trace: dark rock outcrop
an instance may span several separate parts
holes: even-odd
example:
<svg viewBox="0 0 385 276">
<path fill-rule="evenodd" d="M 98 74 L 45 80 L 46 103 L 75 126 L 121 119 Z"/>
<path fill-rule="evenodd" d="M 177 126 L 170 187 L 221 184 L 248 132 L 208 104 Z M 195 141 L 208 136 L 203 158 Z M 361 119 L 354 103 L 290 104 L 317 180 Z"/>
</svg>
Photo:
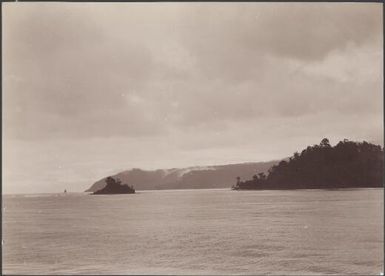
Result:
<svg viewBox="0 0 385 276">
<path fill-rule="evenodd" d="M 111 177 L 107 177 L 105 181 L 106 182 L 106 186 L 103 188 L 94 192 L 93 194 L 95 195 L 106 194 L 130 194 L 135 193 L 135 188 L 134 190 L 133 186 L 129 186 L 125 184 L 122 185 L 120 181 L 121 180 L 115 180 L 115 179 Z"/>
</svg>

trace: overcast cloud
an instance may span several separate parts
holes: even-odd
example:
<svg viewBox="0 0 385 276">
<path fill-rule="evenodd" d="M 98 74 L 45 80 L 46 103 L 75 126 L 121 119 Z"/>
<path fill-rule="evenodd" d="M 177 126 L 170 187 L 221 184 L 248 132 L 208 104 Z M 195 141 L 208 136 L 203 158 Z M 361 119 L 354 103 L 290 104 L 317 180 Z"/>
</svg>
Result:
<svg viewBox="0 0 385 276">
<path fill-rule="evenodd" d="M 133 167 L 148 169 L 272 160 L 285 157 L 310 144 L 318 143 L 327 136 L 333 144 L 345 138 L 383 144 L 383 71 L 382 4 L 372 3 L 4 3 L 3 11 L 3 192 L 54 192 L 63 190 L 82 191 L 96 180 L 109 174 Z"/>
</svg>

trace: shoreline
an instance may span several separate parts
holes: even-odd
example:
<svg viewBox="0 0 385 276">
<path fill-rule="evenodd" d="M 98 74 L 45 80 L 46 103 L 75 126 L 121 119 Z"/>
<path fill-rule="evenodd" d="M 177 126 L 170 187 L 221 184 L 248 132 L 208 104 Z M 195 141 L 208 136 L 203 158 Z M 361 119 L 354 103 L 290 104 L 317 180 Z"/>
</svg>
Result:
<svg viewBox="0 0 385 276">
<path fill-rule="evenodd" d="M 141 193 L 164 192 L 183 192 L 206 191 L 263 191 L 290 191 L 307 190 L 311 191 L 315 190 L 330 191 L 347 191 L 352 190 L 375 189 L 384 189 L 384 187 L 364 187 L 342 188 L 309 188 L 287 189 L 244 189 L 232 190 L 230 186 L 229 188 L 208 188 L 186 189 L 170 189 L 148 190 L 137 190 L 137 193 Z M 57 193 L 29 193 L 7 194 L 2 193 L 2 197 L 28 197 L 47 196 L 58 195 L 56 196 L 85 195 L 92 194 L 92 192 L 67 192 L 65 195 L 63 192 Z"/>
</svg>

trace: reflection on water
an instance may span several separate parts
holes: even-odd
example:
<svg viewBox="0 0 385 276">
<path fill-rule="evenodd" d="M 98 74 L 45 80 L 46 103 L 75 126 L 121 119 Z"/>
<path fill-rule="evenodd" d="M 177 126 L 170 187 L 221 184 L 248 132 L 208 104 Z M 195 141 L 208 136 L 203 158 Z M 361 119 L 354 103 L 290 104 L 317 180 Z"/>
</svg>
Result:
<svg viewBox="0 0 385 276">
<path fill-rule="evenodd" d="M 3 196 L 3 273 L 34 274 L 251 274 L 379 274 L 383 269 L 383 189 L 354 189 L 348 190 L 246 191 L 214 190 L 200 190 L 146 191 L 128 195 L 100 195 L 76 194 L 13 196 Z"/>
</svg>

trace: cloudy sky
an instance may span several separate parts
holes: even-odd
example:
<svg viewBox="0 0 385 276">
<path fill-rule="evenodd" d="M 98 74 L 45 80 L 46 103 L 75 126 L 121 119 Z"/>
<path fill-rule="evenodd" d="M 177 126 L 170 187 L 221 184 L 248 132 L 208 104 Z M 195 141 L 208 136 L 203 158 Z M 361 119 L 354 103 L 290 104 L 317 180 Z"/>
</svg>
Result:
<svg viewBox="0 0 385 276">
<path fill-rule="evenodd" d="M 333 145 L 343 139 L 364 140 L 383 145 L 383 70 L 382 5 L 377 3 L 94 3 L 4 3 L 3 11 L 3 193 L 18 193 L 83 191 L 101 177 L 134 167 L 149 169 L 273 160 L 289 156 L 295 151 L 319 142 L 327 136 Z"/>
</svg>

